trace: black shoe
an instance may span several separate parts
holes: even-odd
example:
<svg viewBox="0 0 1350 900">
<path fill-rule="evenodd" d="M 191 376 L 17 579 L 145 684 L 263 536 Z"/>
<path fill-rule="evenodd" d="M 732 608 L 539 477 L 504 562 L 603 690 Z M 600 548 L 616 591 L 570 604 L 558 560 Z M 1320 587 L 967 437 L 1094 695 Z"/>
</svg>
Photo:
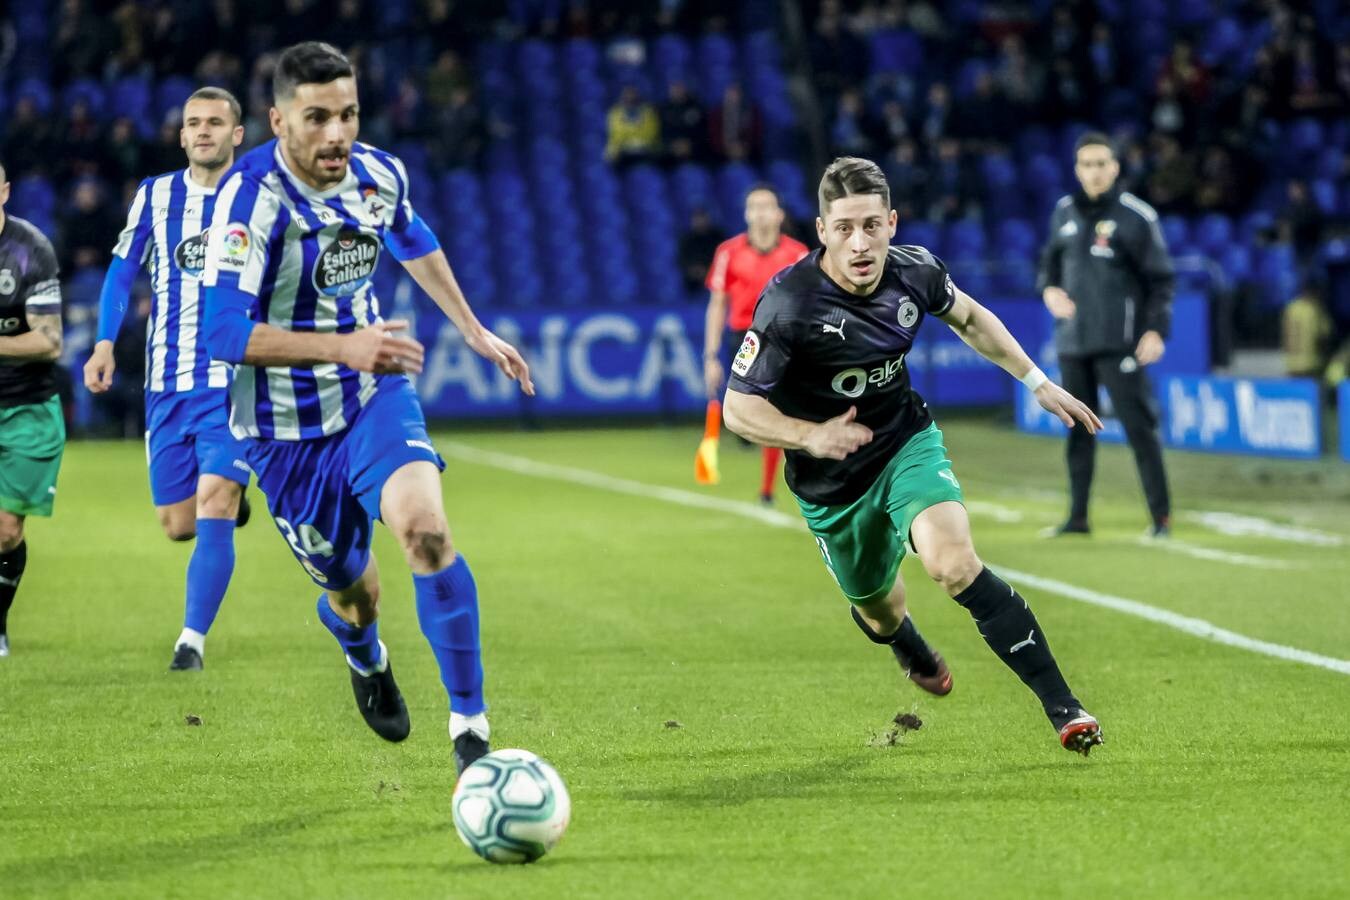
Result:
<svg viewBox="0 0 1350 900">
<path fill-rule="evenodd" d="M 236 528 L 242 528 L 249 522 L 251 515 L 251 506 L 247 497 L 247 487 L 241 495 L 238 511 L 236 517 Z"/>
<path fill-rule="evenodd" d="M 197 650 L 186 643 L 177 644 L 169 669 L 171 671 L 199 671 L 204 668 L 202 656 Z"/>
<path fill-rule="evenodd" d="M 761 494 L 759 498 L 760 505 L 766 508 L 773 508 L 775 504 L 774 497 L 772 494 Z"/>
<path fill-rule="evenodd" d="M 398 742 L 407 738 L 410 732 L 410 721 L 406 706 L 395 681 L 386 651 L 386 665 L 383 671 L 366 676 L 351 668 L 351 681 L 358 708 L 368 726 L 387 741 Z"/>
<path fill-rule="evenodd" d="M 454 759 L 456 767 L 458 773 L 462 773 L 467 767 L 491 751 L 489 743 L 472 731 L 465 731 L 454 739 Z"/>
<path fill-rule="evenodd" d="M 1164 518 L 1151 525 L 1146 533 L 1147 538 L 1165 540 L 1171 537 L 1170 519 Z"/>
<path fill-rule="evenodd" d="M 1061 524 L 1043 529 L 1039 534 L 1044 538 L 1054 538 L 1069 535 L 1090 535 L 1091 531 L 1087 522 L 1068 520 Z"/>
</svg>

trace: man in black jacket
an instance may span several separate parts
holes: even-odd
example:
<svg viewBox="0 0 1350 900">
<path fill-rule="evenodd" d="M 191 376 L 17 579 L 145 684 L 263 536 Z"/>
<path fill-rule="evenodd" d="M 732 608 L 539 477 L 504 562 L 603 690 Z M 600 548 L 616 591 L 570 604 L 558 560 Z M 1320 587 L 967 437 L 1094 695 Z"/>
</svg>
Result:
<svg viewBox="0 0 1350 900">
<path fill-rule="evenodd" d="M 1150 535 L 1163 538 L 1170 533 L 1170 502 L 1158 424 L 1158 412 L 1144 368 L 1162 358 L 1170 325 L 1174 271 L 1156 213 L 1146 202 L 1114 185 L 1121 169 L 1107 137 L 1091 132 L 1080 138 L 1075 147 L 1075 173 L 1082 188 L 1059 201 L 1051 217 L 1049 238 L 1042 254 L 1038 282 L 1045 304 L 1055 318 L 1055 340 L 1065 389 L 1095 408 L 1099 385 L 1105 387 L 1133 451 L 1152 520 Z M 1048 534 L 1089 533 L 1088 504 L 1094 467 L 1095 438 L 1077 425 L 1069 432 L 1067 455 L 1072 501 L 1068 519 Z"/>
</svg>

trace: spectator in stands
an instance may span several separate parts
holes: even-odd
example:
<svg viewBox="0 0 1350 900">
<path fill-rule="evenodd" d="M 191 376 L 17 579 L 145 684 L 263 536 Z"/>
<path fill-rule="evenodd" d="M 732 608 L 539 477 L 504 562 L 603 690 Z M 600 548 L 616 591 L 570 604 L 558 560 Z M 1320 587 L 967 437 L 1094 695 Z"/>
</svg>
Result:
<svg viewBox="0 0 1350 900">
<path fill-rule="evenodd" d="M 1196 193 L 1196 207 L 1203 212 L 1235 213 L 1243 194 L 1231 155 L 1226 149 L 1220 146 L 1209 146 L 1204 150 L 1198 173 L 1198 185 Z"/>
<path fill-rule="evenodd" d="M 864 108 L 861 93 L 856 89 L 850 88 L 840 95 L 835 115 L 830 126 L 830 138 L 831 154 L 836 157 L 847 156 L 870 158 L 873 152 L 873 147 L 865 126 Z"/>
<path fill-rule="evenodd" d="M 1091 72 L 1098 90 L 1115 86 L 1117 82 L 1119 61 L 1110 26 L 1102 21 L 1093 27 L 1090 41 L 1087 51 Z"/>
<path fill-rule="evenodd" d="M 677 79 L 670 83 L 666 100 L 660 110 L 660 127 L 668 159 L 675 164 L 701 159 L 706 155 L 707 122 L 703 108 L 690 93 L 685 83 Z"/>
<path fill-rule="evenodd" d="M 921 130 L 923 140 L 931 151 L 944 136 L 948 135 L 952 114 L 951 96 L 947 85 L 942 82 L 934 82 L 929 88 L 926 99 L 926 108 Z"/>
<path fill-rule="evenodd" d="M 1318 251 L 1321 243 L 1326 217 L 1310 195 L 1307 184 L 1300 179 L 1292 179 L 1287 186 L 1287 202 L 1281 217 L 1282 237 L 1293 246 L 1299 274 L 1305 278 L 1311 277 L 1316 264 Z"/>
<path fill-rule="evenodd" d="M 892 202 L 901 222 L 925 218 L 929 210 L 929 175 L 918 159 L 918 147 L 912 139 L 900 140 L 882 162 L 883 167 L 891 193 Z"/>
<path fill-rule="evenodd" d="M 88 101 L 82 98 L 74 102 L 59 129 L 57 139 L 60 150 L 60 172 L 64 178 L 79 178 L 98 175 L 103 167 L 105 141 L 101 126 L 92 113 Z"/>
<path fill-rule="evenodd" d="M 898 142 L 911 138 L 912 132 L 905 108 L 899 99 L 891 98 L 885 100 L 872 128 L 875 140 L 880 147 L 894 147 Z"/>
<path fill-rule="evenodd" d="M 758 112 L 745 96 L 739 83 L 733 82 L 725 90 L 721 102 L 712 112 L 709 118 L 710 147 L 715 156 L 732 161 L 756 160 L 760 153 L 761 127 Z"/>
<path fill-rule="evenodd" d="M 652 105 L 644 100 L 636 87 L 630 85 L 623 89 L 619 100 L 610 110 L 607 118 L 608 138 L 605 150 L 605 158 L 612 163 L 623 164 L 652 161 L 660 149 L 660 123 L 658 115 Z"/>
<path fill-rule="evenodd" d="M 1000 59 L 996 70 L 995 79 L 1000 93 L 1011 107 L 1012 114 L 1022 120 L 1032 119 L 1043 97 L 1045 76 L 1044 66 L 1030 57 L 1021 38 L 1014 34 L 1004 38 L 1000 46 Z"/>
<path fill-rule="evenodd" d="M 1177 96 L 1196 106 L 1203 105 L 1209 99 L 1211 79 L 1208 69 L 1195 59 L 1193 45 L 1187 40 L 1178 40 L 1173 45 L 1172 50 L 1160 69 L 1157 81 L 1158 94 L 1161 94 L 1164 82 L 1168 82 Z"/>
<path fill-rule="evenodd" d="M 1184 151 L 1176 138 L 1158 133 L 1151 141 L 1154 149 L 1153 170 L 1148 182 L 1148 196 L 1151 203 L 1158 209 L 1166 213 L 1188 213 L 1192 207 L 1195 193 L 1198 184 L 1194 161 L 1191 155 Z"/>
<path fill-rule="evenodd" d="M 932 220 L 950 222 L 964 218 L 972 212 L 973 184 L 958 141 L 953 138 L 946 138 L 938 143 L 937 157 L 934 163 L 931 188 L 933 201 L 928 216 Z"/>
<path fill-rule="evenodd" d="M 697 206 L 692 212 L 689 230 L 682 236 L 679 247 L 679 262 L 683 281 L 687 292 L 700 295 L 714 255 L 722 240 L 722 236 L 705 206 Z"/>
<path fill-rule="evenodd" d="M 836 101 L 846 88 L 859 84 L 864 79 L 867 54 L 861 41 L 845 29 L 838 0 L 824 0 L 810 42 L 810 57 L 812 65 L 812 80 L 826 108 L 833 108 Z"/>
<path fill-rule="evenodd" d="M 80 268 L 103 265 L 107 257 L 108 250 L 115 243 L 120 227 L 119 217 L 106 202 L 100 185 L 94 178 L 85 178 L 76 183 L 68 208 L 58 215 L 58 251 L 62 273 L 71 273 Z"/>
<path fill-rule="evenodd" d="M 135 124 L 130 118 L 124 116 L 115 119 L 108 133 L 103 155 L 105 166 L 104 175 L 120 186 L 129 180 L 134 183 L 145 177 L 146 171 L 142 163 L 142 148 Z"/>
<path fill-rule="evenodd" d="M 453 89 L 446 104 L 434 110 L 437 133 L 434 141 L 433 151 L 439 164 L 446 168 L 474 166 L 480 161 L 484 140 L 482 117 L 471 88 L 467 84 Z"/>
<path fill-rule="evenodd" d="M 1008 114 L 1009 106 L 1006 100 L 997 93 L 994 77 L 989 71 L 981 69 L 975 77 L 972 93 L 957 106 L 952 124 L 952 133 L 966 141 L 968 150 L 979 152 L 1001 144 L 1014 122 Z"/>
<path fill-rule="evenodd" d="M 431 108 L 439 110 L 451 105 L 459 91 L 473 89 L 473 82 L 458 54 L 449 49 L 444 49 L 438 55 L 435 63 L 425 77 L 425 100 Z"/>
<path fill-rule="evenodd" d="M 1306 282 L 1299 293 L 1284 309 L 1281 320 L 1282 341 L 1286 373 L 1292 377 L 1321 378 L 1328 360 L 1328 355 L 1334 335 L 1334 323 L 1324 304 L 1320 287 L 1316 283 Z"/>
<path fill-rule="evenodd" d="M 96 75 L 116 46 L 117 36 L 109 19 L 92 13 L 83 0 L 62 0 L 51 49 L 50 58 L 58 78 L 63 81 Z"/>
<path fill-rule="evenodd" d="M 3 158 L 7 169 L 15 177 L 38 174 L 53 174 L 59 158 L 55 150 L 55 130 L 50 119 L 41 113 L 33 96 L 20 93 L 17 103 L 4 128 Z"/>
<path fill-rule="evenodd" d="M 1335 72 L 1329 54 L 1320 53 L 1315 36 L 1303 35 L 1295 40 L 1291 62 L 1293 89 L 1289 104 L 1295 113 L 1300 115 L 1328 113 L 1343 105 L 1342 99 L 1334 90 Z"/>
<path fill-rule="evenodd" d="M 1156 133 L 1182 139 L 1190 132 L 1191 116 L 1188 107 L 1179 92 L 1176 83 L 1170 78 L 1164 78 L 1159 81 L 1156 95 L 1150 116 L 1150 124 Z"/>
</svg>

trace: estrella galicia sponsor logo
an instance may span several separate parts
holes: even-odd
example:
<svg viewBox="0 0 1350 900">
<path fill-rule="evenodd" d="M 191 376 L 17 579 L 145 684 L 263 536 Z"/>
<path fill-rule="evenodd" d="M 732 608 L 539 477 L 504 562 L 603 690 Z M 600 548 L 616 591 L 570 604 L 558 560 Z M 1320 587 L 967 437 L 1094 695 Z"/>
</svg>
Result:
<svg viewBox="0 0 1350 900">
<path fill-rule="evenodd" d="M 850 398 L 855 398 L 863 394 L 868 387 L 881 388 L 889 385 L 904 368 L 904 355 L 869 370 L 859 367 L 853 367 L 840 372 L 831 380 L 831 386 L 835 392 Z"/>
<path fill-rule="evenodd" d="M 380 242 L 375 236 L 362 232 L 344 229 L 333 238 L 319 255 L 315 263 L 313 274 L 314 285 L 319 292 L 328 296 L 340 296 L 350 294 L 359 289 L 371 276 L 375 270 L 380 253 Z"/>
<path fill-rule="evenodd" d="M 174 250 L 174 263 L 184 274 L 194 277 L 200 277 L 204 270 L 205 266 L 207 244 L 209 240 L 209 228 L 196 235 L 183 239 Z"/>
</svg>

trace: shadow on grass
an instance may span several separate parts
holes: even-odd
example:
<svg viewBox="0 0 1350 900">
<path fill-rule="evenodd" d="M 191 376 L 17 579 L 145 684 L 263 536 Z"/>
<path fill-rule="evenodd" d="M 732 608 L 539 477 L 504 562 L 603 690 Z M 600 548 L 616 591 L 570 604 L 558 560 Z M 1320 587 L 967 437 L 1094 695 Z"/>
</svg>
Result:
<svg viewBox="0 0 1350 900">
<path fill-rule="evenodd" d="M 652 801 L 682 805 L 735 806 L 761 799 L 791 798 L 822 793 L 821 789 L 834 785 L 840 793 L 855 793 L 859 785 L 847 779 L 848 773 L 867 764 L 871 759 L 865 753 L 852 756 L 837 758 L 785 768 L 739 772 L 722 772 L 683 784 L 667 787 L 618 791 L 615 795 L 621 799 L 637 801 Z"/>
</svg>

